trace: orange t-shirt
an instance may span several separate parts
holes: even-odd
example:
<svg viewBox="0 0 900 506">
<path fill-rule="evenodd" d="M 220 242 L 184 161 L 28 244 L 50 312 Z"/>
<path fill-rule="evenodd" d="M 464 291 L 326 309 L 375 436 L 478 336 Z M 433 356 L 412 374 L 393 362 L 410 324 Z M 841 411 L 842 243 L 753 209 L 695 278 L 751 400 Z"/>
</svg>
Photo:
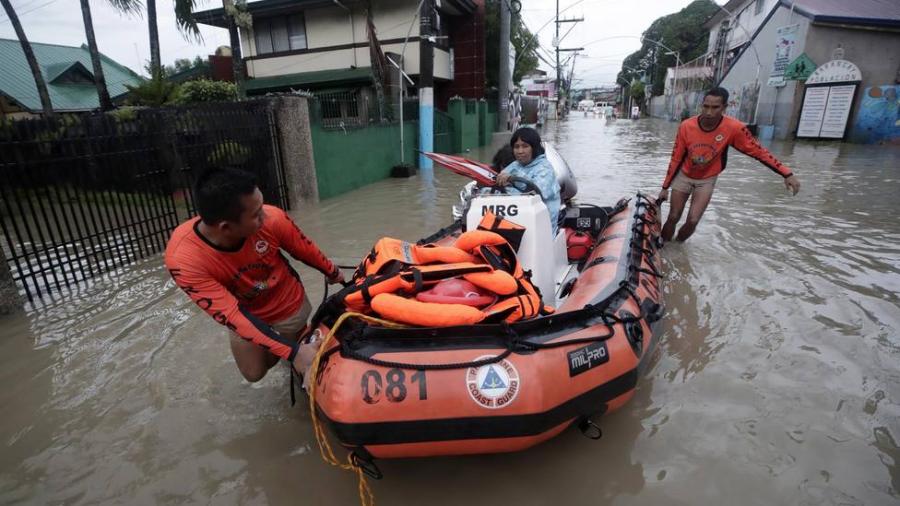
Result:
<svg viewBox="0 0 900 506">
<path fill-rule="evenodd" d="M 198 232 L 200 217 L 186 221 L 176 228 L 168 242 L 165 254 L 165 264 L 176 283 L 193 301 L 217 321 L 242 337 L 266 348 L 279 357 L 292 360 L 297 350 L 297 344 L 280 336 L 269 325 L 285 319 L 298 310 L 303 300 L 304 289 L 299 277 L 281 251 L 285 250 L 293 257 L 329 275 L 336 267 L 320 250 L 316 244 L 303 233 L 283 210 L 266 204 L 264 210 L 266 216 L 261 229 L 234 250 L 225 250 L 216 246 Z"/>
<path fill-rule="evenodd" d="M 775 172 L 786 178 L 792 175 L 791 170 L 777 159 L 757 141 L 743 123 L 729 116 L 723 116 L 718 126 L 710 131 L 704 130 L 700 125 L 700 116 L 695 116 L 683 121 L 679 127 L 670 163 L 662 188 L 668 189 L 677 172 L 682 171 L 685 176 L 695 179 L 704 179 L 716 176 L 724 170 L 727 162 L 727 150 L 730 145 L 743 153 L 756 159 Z"/>
</svg>

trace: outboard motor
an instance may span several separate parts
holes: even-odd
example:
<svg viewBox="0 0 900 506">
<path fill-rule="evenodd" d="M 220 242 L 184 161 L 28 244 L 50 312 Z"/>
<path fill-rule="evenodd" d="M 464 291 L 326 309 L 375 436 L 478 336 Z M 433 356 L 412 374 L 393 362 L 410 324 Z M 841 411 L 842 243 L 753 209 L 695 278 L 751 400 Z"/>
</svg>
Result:
<svg viewBox="0 0 900 506">
<path fill-rule="evenodd" d="M 574 174 L 566 162 L 550 143 L 544 142 L 545 155 L 553 167 L 560 187 L 560 198 L 563 203 L 573 198 L 578 193 L 577 182 Z"/>
</svg>

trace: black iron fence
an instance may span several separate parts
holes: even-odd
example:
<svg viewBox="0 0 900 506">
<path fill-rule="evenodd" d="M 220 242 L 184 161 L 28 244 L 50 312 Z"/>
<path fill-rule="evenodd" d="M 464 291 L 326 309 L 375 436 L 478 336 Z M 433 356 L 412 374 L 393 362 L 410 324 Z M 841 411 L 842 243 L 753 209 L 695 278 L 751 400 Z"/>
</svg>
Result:
<svg viewBox="0 0 900 506">
<path fill-rule="evenodd" d="M 97 275 L 162 251 L 172 230 L 181 221 L 195 214 L 190 188 L 196 176 L 210 166 L 237 166 L 257 173 L 266 201 L 289 208 L 272 113 L 264 100 L 193 107 L 118 111 L 112 114 L 69 115 L 39 119 L 0 123 L 0 228 L 4 237 L 0 243 L 14 279 L 30 301 L 78 284 Z"/>
</svg>

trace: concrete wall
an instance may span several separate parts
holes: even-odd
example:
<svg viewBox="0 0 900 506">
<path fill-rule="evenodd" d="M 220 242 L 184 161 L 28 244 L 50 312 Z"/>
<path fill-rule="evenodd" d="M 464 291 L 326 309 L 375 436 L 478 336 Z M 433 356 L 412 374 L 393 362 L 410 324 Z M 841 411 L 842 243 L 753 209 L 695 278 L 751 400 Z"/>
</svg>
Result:
<svg viewBox="0 0 900 506">
<path fill-rule="evenodd" d="M 312 127 L 312 139 L 317 177 L 318 192 L 319 198 L 324 199 L 335 196 L 383 179 L 389 176 L 393 166 L 400 163 L 399 143 L 400 131 L 400 124 L 378 125 L 370 125 L 364 128 L 352 129 L 324 129 L 313 120 Z M 415 164 L 418 132 L 418 121 L 411 121 L 404 124 L 405 148 L 405 159 L 407 163 Z"/>
<path fill-rule="evenodd" d="M 319 197 L 315 160 L 313 150 L 309 103 L 307 97 L 295 96 L 278 96 L 270 99 L 270 106 L 273 110 L 279 144 L 281 162 L 284 169 L 288 198 L 292 206 L 302 202 L 316 201 Z"/>
<path fill-rule="evenodd" d="M 8 263 L 4 253 L 1 249 L 0 251 L 0 316 L 5 316 L 20 311 L 24 305 L 24 300 L 19 293 L 19 290 L 12 278 Z"/>
<path fill-rule="evenodd" d="M 458 100 L 450 100 L 448 106 L 448 114 L 454 119 L 454 125 L 455 151 L 462 152 L 479 146 L 481 137 L 477 102 L 473 100 Z M 471 104 L 468 113 L 466 107 L 467 103 Z"/>
<path fill-rule="evenodd" d="M 791 55 L 791 59 L 795 58 L 805 51 L 809 43 L 806 42 L 810 24 L 808 19 L 783 7 L 779 6 L 768 22 L 759 33 L 751 46 L 743 54 L 720 84 L 730 92 L 729 109 L 725 112 L 747 123 L 768 124 L 775 125 L 774 136 L 780 140 L 792 136 L 792 108 L 798 89 L 798 82 L 790 81 L 780 89 L 766 85 L 771 72 L 776 50 L 777 30 L 782 27 L 794 24 L 800 24 L 796 37 L 796 44 Z M 758 79 L 760 86 L 758 97 L 754 99 L 753 88 Z"/>
<path fill-rule="evenodd" d="M 666 111 L 667 96 L 655 96 L 650 99 L 648 106 L 648 113 L 651 117 L 658 118 L 667 118 L 668 115 Z"/>
<path fill-rule="evenodd" d="M 341 49 L 248 60 L 246 63 L 248 75 L 252 77 L 266 77 L 316 71 L 338 69 L 347 69 L 354 65 L 361 67 L 367 67 L 371 66 L 368 47 L 351 49 Z M 411 41 L 406 47 L 404 68 L 408 74 L 416 76 L 419 72 L 419 41 Z M 404 44 L 397 44 L 382 44 L 382 49 L 386 52 L 400 53 Z M 356 52 L 356 60 L 353 59 Z"/>
</svg>

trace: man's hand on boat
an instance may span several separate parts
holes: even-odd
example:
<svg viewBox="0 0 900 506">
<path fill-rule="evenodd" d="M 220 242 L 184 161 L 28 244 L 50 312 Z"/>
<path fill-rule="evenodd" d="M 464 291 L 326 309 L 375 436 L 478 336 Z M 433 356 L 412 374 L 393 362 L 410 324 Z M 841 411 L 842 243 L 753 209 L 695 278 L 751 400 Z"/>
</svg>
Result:
<svg viewBox="0 0 900 506">
<path fill-rule="evenodd" d="M 500 172 L 502 173 L 497 174 L 495 181 L 495 186 L 505 186 L 509 184 L 510 180 L 510 174 Z"/>
<path fill-rule="evenodd" d="M 657 203 L 658 205 L 667 200 L 668 200 L 669 194 L 669 190 L 667 189 L 662 189 L 659 194 L 657 199 Z"/>
<path fill-rule="evenodd" d="M 343 274 L 340 268 L 336 264 L 331 274 L 326 277 L 327 282 L 330 284 L 334 284 L 338 283 L 343 284 L 345 283 L 345 279 Z"/>
<path fill-rule="evenodd" d="M 301 374 L 303 378 L 303 388 L 307 390 L 310 385 L 309 370 L 321 344 L 321 340 L 300 343 L 299 348 L 292 365 L 295 371 Z"/>
</svg>

